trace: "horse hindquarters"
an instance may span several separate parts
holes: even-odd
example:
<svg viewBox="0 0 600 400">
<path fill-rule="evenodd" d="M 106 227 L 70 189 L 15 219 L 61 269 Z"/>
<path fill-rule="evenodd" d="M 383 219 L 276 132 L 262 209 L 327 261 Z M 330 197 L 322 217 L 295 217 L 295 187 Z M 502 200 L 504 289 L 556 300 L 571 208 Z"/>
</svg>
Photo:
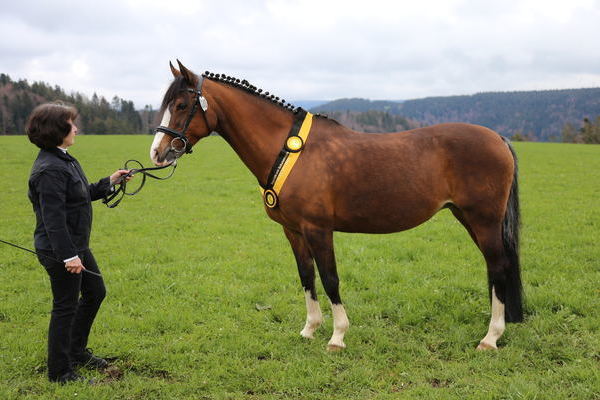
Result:
<svg viewBox="0 0 600 400">
<path fill-rule="evenodd" d="M 492 310 L 492 314 L 488 332 L 477 349 L 496 348 L 496 342 L 504 332 L 506 322 L 519 322 L 523 321 L 522 292 L 519 259 L 519 220 L 518 181 L 517 160 L 513 150 L 507 142 L 514 161 L 514 171 L 504 215 L 500 218 L 492 212 L 495 207 L 488 207 L 484 204 L 473 208 L 452 210 L 461 223 L 466 227 L 482 253 L 486 261 L 488 273 L 488 281 Z"/>
</svg>

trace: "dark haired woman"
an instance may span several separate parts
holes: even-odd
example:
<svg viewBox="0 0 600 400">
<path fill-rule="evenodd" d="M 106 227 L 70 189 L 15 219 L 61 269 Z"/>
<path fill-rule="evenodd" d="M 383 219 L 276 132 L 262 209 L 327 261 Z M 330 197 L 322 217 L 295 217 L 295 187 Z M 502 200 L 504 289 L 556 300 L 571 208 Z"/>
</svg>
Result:
<svg viewBox="0 0 600 400">
<path fill-rule="evenodd" d="M 103 359 L 95 356 L 86 347 L 90 330 L 101 303 L 105 296 L 105 286 L 101 276 L 82 272 L 89 271 L 99 274 L 99 270 L 89 246 L 92 218 L 91 201 L 101 199 L 111 192 L 113 187 L 129 171 L 119 170 L 95 183 L 89 184 L 79 162 L 66 151 L 74 144 L 78 129 L 75 124 L 77 112 L 74 108 L 60 103 L 46 103 L 34 109 L 27 122 L 26 131 L 30 141 L 41 149 L 33 165 L 29 181 L 29 198 L 32 203 L 36 218 L 34 241 L 39 260 L 49 274 L 53 298 L 53 305 L 49 327 L 48 342 L 48 376 L 50 380 L 63 383 L 85 379 L 74 371 L 74 367 L 81 366 L 102 369 L 109 364 Z"/>
</svg>

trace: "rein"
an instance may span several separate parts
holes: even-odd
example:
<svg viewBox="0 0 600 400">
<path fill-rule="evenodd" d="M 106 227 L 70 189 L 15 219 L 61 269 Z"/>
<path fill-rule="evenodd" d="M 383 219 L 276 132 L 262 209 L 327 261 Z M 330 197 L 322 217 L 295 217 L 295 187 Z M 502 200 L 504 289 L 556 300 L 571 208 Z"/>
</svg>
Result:
<svg viewBox="0 0 600 400">
<path fill-rule="evenodd" d="M 53 257 L 48 256 L 44 254 L 38 253 L 32 250 L 25 248 L 4 240 L 0 239 L 1 244 L 2 243 L 7 244 L 18 249 L 34 254 L 40 257 L 43 257 L 60 263 L 64 263 L 64 261 L 59 260 Z M 94 272 L 86 269 L 82 269 L 82 271 L 99 277 L 103 276 L 99 273 Z"/>
<path fill-rule="evenodd" d="M 115 208 L 123 199 L 125 195 L 132 196 L 140 192 L 144 186 L 147 178 L 148 177 L 158 180 L 166 180 L 173 176 L 177 165 L 176 160 L 164 166 L 158 167 L 152 167 L 144 168 L 140 161 L 131 159 L 126 162 L 123 169 L 129 170 L 129 173 L 121 176 L 118 186 L 113 192 L 101 201 L 109 208 Z M 127 192 L 126 183 L 127 185 L 126 178 L 139 173 L 143 175 L 141 184 L 137 189 L 131 192 Z M 147 171 L 155 171 L 167 168 L 172 166 L 173 168 L 170 173 L 165 177 L 159 177 Z M 130 168 L 129 163 L 136 163 L 140 168 Z"/>
<path fill-rule="evenodd" d="M 176 161 L 160 167 L 152 167 L 144 168 L 142 164 L 139 161 L 131 159 L 126 162 L 123 169 L 128 169 L 129 173 L 121 176 L 119 182 L 117 183 L 118 188 L 112 193 L 101 201 L 110 208 L 114 208 L 121 202 L 125 195 L 132 196 L 140 192 L 144 186 L 147 178 L 148 177 L 158 180 L 166 180 L 173 176 L 177 165 Z M 126 185 L 126 178 L 139 173 L 143 174 L 142 182 L 138 188 L 131 192 L 127 192 Z M 1 239 L 0 242 L 47 259 L 61 263 L 65 262 L 55 258 L 15 244 Z M 165 177 L 159 177 L 147 171 L 155 171 L 167 168 L 172 166 L 173 168 L 170 173 Z M 93 272 L 83 268 L 82 271 L 95 276 L 102 277 L 100 273 Z M 130 168 L 129 163 L 136 163 L 140 168 Z M 116 198 L 118 199 L 113 202 L 114 203 L 108 204 Z"/>
</svg>

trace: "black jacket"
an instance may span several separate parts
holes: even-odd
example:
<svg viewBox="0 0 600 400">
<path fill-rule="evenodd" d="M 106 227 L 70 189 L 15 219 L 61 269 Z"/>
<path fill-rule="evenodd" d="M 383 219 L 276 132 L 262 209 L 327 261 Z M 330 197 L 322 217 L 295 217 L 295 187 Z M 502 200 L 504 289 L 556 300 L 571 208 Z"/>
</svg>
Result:
<svg viewBox="0 0 600 400">
<path fill-rule="evenodd" d="M 92 210 L 91 201 L 97 200 L 106 196 L 111 190 L 110 179 L 107 177 L 94 184 L 89 184 L 85 175 L 78 161 L 68 153 L 63 153 L 59 148 L 48 150 L 40 150 L 31 170 L 28 195 L 36 215 L 36 228 L 34 234 L 34 245 L 37 250 L 51 250 L 58 259 L 63 260 L 72 257 L 89 248 L 89 241 L 92 223 Z"/>
</svg>

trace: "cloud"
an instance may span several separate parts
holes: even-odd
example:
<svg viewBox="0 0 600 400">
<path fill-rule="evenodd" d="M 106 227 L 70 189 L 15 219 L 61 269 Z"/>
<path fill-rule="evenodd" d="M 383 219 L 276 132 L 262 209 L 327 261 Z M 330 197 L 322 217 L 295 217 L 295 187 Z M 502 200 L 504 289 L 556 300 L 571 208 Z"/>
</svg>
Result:
<svg viewBox="0 0 600 400">
<path fill-rule="evenodd" d="M 518 90 L 600 86 L 600 53 L 596 50 L 600 29 L 600 2 L 596 0 L 551 1 L 531 0 L 482 1 L 478 0 L 421 0 L 417 2 L 333 0 L 197 1 L 128 1 L 78 2 L 57 0 L 47 4 L 26 0 L 4 4 L 0 20 L 0 70 L 16 79 L 41 80 L 90 95 L 95 92 L 110 99 L 114 95 L 133 100 L 139 108 L 146 104 L 157 106 L 171 77 L 167 62 L 178 58 L 197 73 L 206 70 L 237 76 L 287 99 L 331 99 L 343 97 L 364 97 L 374 99 L 403 99 L 440 95 L 463 94 L 493 90 Z"/>
</svg>

